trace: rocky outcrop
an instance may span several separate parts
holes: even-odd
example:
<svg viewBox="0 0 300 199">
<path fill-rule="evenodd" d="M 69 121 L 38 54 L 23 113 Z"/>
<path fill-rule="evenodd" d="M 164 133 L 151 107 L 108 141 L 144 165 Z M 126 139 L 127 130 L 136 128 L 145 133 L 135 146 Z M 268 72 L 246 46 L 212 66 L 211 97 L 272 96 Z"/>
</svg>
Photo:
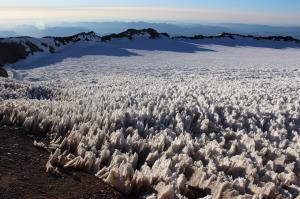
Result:
<svg viewBox="0 0 300 199">
<path fill-rule="evenodd" d="M 23 59 L 27 58 L 29 55 L 33 55 L 38 52 L 42 52 L 45 51 L 45 47 L 49 47 L 48 45 L 37 39 L 36 39 L 29 37 L 15 37 L 17 38 L 12 38 L 2 39 L 0 42 L 0 65 L 2 65 L 3 66 L 7 64 L 11 64 Z"/>
<path fill-rule="evenodd" d="M 0 77 L 8 77 L 8 73 L 7 72 L 4 68 L 0 67 Z"/>
<path fill-rule="evenodd" d="M 82 41 L 101 41 L 100 37 L 94 32 L 90 32 L 86 33 L 83 32 L 72 36 L 66 37 L 45 37 L 40 39 L 28 37 L 24 37 L 6 38 L 0 40 L 0 65 L 12 64 L 22 59 L 26 59 L 29 55 L 33 55 L 38 52 L 42 52 L 55 53 L 59 48 L 68 44 L 77 42 Z"/>
<path fill-rule="evenodd" d="M 149 29 L 143 29 L 139 30 L 133 29 L 129 29 L 124 32 L 118 34 L 114 34 L 108 35 L 102 37 L 101 40 L 105 42 L 110 41 L 113 39 L 122 38 L 126 38 L 130 40 L 132 40 L 134 36 L 139 35 L 144 35 L 148 36 L 149 39 L 155 39 L 163 37 L 168 37 L 170 36 L 166 33 L 160 33 L 155 30 L 151 28 L 147 28 Z"/>
<path fill-rule="evenodd" d="M 250 38 L 256 40 L 265 40 L 276 41 L 293 42 L 300 43 L 300 40 L 292 37 L 290 36 L 267 36 L 263 37 L 263 36 L 244 35 L 229 33 L 224 32 L 216 36 L 206 36 L 202 35 L 188 36 L 177 36 L 172 38 L 175 39 L 188 39 L 192 40 L 209 39 L 214 39 L 227 38 L 231 39 L 246 38 Z"/>
<path fill-rule="evenodd" d="M 96 34 L 96 33 L 92 31 L 87 33 L 84 32 L 74 35 L 66 37 L 45 37 L 48 38 L 52 38 L 54 41 L 56 46 L 58 47 L 62 45 L 67 45 L 67 44 L 76 42 L 81 41 L 100 41 L 101 39 L 101 37 Z"/>
<path fill-rule="evenodd" d="M 4 65 L 8 63 L 13 63 L 21 59 L 23 59 L 27 57 L 28 55 L 28 53 L 25 46 L 19 43 L 13 42 L 1 42 L 0 45 L 0 65 Z"/>
<path fill-rule="evenodd" d="M 223 38 L 230 38 L 234 39 L 238 37 L 241 38 L 252 38 L 256 40 L 266 40 L 277 41 L 294 42 L 300 42 L 300 40 L 297 39 L 292 37 L 293 36 L 258 36 L 248 35 L 244 35 L 228 33 L 223 33 L 218 36 L 218 37 Z"/>
</svg>

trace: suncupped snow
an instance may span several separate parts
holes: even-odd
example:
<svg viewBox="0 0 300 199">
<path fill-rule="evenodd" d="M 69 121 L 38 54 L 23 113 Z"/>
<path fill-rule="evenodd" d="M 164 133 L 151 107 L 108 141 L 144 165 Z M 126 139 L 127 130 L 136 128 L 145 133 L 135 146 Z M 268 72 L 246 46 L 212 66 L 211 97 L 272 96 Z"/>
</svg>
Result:
<svg viewBox="0 0 300 199">
<path fill-rule="evenodd" d="M 115 41 L 109 45 L 101 45 L 105 50 L 125 49 L 133 54 L 126 56 L 92 55 L 66 59 L 45 67 L 17 71 L 24 75 L 24 80 L 1 79 L 0 125 L 20 125 L 31 130 L 47 134 L 53 139 L 49 147 L 53 151 L 47 164 L 47 172 L 57 172 L 61 169 L 66 168 L 85 170 L 94 174 L 125 194 L 132 194 L 140 197 L 165 199 L 174 198 L 187 198 L 192 189 L 204 198 L 293 198 L 300 197 L 300 75 L 299 68 L 300 52 L 297 48 L 276 49 L 248 46 L 237 47 L 214 44 L 202 44 L 188 40 L 176 41 L 165 38 L 155 41 L 143 38 L 144 44 L 151 43 L 152 48 L 165 42 L 171 46 L 167 49 L 147 49 L 134 41 Z M 186 49 L 178 48 L 171 50 L 172 45 L 177 46 L 185 45 Z"/>
</svg>

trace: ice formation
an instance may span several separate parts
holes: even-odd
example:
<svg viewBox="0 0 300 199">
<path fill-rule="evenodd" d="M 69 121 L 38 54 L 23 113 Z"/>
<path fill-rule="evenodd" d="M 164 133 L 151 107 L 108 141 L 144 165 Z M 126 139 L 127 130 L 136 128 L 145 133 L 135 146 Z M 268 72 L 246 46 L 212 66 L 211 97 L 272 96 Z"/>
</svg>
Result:
<svg viewBox="0 0 300 199">
<path fill-rule="evenodd" d="M 146 198 L 170 199 L 175 198 L 187 198 L 191 187 L 205 198 L 300 198 L 300 67 L 300 49 L 279 49 L 248 47 L 238 47 L 192 44 L 212 50 L 187 53 L 177 50 L 148 50 L 130 43 L 135 41 L 113 41 L 111 46 L 103 46 L 109 50 L 131 44 L 129 51 L 139 54 L 139 56 L 120 56 L 93 55 L 67 59 L 45 67 L 16 71 L 25 77 L 23 81 L 12 79 L 0 79 L 0 124 L 22 126 L 31 130 L 47 134 L 53 140 L 48 148 L 52 150 L 47 166 L 47 171 L 56 173 L 63 168 L 73 168 L 87 171 L 94 174 L 125 194 L 131 194 Z M 179 41 L 169 41 L 175 45 Z M 156 42 L 170 42 L 164 40 Z"/>
</svg>

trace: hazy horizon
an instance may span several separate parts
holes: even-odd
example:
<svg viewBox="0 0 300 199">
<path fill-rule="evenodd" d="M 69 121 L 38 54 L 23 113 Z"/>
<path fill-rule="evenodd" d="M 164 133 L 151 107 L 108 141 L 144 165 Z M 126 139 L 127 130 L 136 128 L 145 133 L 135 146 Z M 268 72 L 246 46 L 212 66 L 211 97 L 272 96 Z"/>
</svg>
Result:
<svg viewBox="0 0 300 199">
<path fill-rule="evenodd" d="M 258 24 L 284 26 L 300 26 L 300 13 L 299 15 L 300 2 L 296 0 L 283 1 L 277 0 L 263 0 L 243 1 L 227 0 L 227 2 L 215 0 L 208 1 L 204 0 L 189 0 L 185 1 L 173 0 L 166 0 L 162 2 L 157 0 L 150 1 L 125 0 L 121 1 L 117 0 L 106 1 L 102 0 L 74 0 L 72 3 L 58 0 L 46 1 L 28 0 L 25 2 L 21 0 L 13 0 L 2 2 L 0 10 L 1 13 L 0 18 L 2 29 L 4 25 L 9 26 L 32 23 L 37 24 L 41 27 L 47 24 L 60 23 L 67 21 L 72 22 L 97 21 L 133 21 L 137 20 L 159 22 L 163 21 L 181 23 L 233 23 Z"/>
<path fill-rule="evenodd" d="M 1 3 L 0 28 L 0 37 L 19 36 L 32 36 L 36 37 L 51 36 L 63 36 L 85 31 L 94 31 L 101 34 L 113 33 L 123 31 L 128 28 L 152 28 L 175 35 L 181 34 L 188 35 L 198 34 L 211 35 L 218 34 L 222 32 L 229 32 L 245 34 L 272 35 L 290 35 L 300 38 L 300 1 L 294 0 L 285 1 L 277 0 L 262 0 L 245 1 L 227 0 L 226 2 L 217 0 L 189 0 L 185 1 L 173 0 L 166 0 L 162 2 L 157 0 L 149 1 L 127 0 L 112 0 L 108 1 L 102 0 L 74 0 L 70 2 L 55 0 L 49 1 L 27 0 L 26 2 L 22 0 L 9 0 Z"/>
<path fill-rule="evenodd" d="M 70 22 L 46 24 L 40 23 L 26 23 L 13 26 L 9 28 L 0 28 L 0 37 L 29 36 L 35 37 L 54 36 L 67 36 L 83 32 L 93 31 L 101 35 L 114 33 L 118 33 L 130 28 L 140 29 L 149 28 L 153 28 L 160 32 L 166 32 L 173 36 L 183 35 L 188 36 L 203 34 L 201 35 L 216 35 L 223 32 L 227 32 L 247 35 L 250 34 L 260 36 L 280 35 L 285 36 L 292 36 L 300 39 L 300 26 L 275 26 L 256 24 L 228 23 L 187 23 L 165 22 L 137 21 L 106 21 L 100 22 L 92 21 L 88 22 Z"/>
</svg>

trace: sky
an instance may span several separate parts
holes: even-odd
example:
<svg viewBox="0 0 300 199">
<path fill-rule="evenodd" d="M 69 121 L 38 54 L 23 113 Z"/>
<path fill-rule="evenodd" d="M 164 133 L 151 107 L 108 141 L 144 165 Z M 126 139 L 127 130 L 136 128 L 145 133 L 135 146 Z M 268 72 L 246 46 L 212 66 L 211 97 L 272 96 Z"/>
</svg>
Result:
<svg viewBox="0 0 300 199">
<path fill-rule="evenodd" d="M 274 25 L 284 25 L 288 26 L 293 25 L 300 26 L 300 0 L 146 0 L 54 0 L 0 0 L 0 25 L 9 25 L 33 22 L 42 27 L 46 24 L 58 22 L 95 21 L 145 21 L 197 23 L 205 22 L 212 23 L 242 23 Z"/>
</svg>

